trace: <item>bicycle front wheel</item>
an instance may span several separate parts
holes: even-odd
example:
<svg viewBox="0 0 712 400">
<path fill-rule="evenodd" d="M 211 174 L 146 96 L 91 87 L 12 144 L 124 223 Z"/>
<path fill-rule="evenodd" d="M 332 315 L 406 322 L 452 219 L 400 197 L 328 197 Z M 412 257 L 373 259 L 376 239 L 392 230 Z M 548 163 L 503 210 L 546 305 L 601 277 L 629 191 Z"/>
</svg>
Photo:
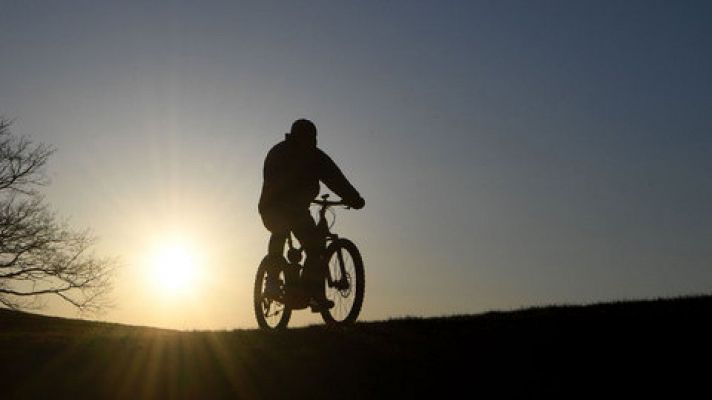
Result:
<svg viewBox="0 0 712 400">
<path fill-rule="evenodd" d="M 365 277 L 363 261 L 360 253 L 355 244 L 346 239 L 338 239 L 331 243 L 326 250 L 325 254 L 328 267 L 325 285 L 326 297 L 334 303 L 334 308 L 320 312 L 325 322 L 332 325 L 343 325 L 355 322 L 361 310 L 364 298 L 365 288 Z"/>
</svg>

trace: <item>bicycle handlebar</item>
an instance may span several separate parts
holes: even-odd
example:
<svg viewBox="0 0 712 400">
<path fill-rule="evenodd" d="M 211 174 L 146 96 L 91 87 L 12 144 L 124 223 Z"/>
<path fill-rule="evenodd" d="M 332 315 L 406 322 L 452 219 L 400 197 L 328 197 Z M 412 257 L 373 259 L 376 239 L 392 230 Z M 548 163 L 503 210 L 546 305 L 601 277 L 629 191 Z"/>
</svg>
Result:
<svg viewBox="0 0 712 400">
<path fill-rule="evenodd" d="M 322 200 L 319 200 L 315 199 L 311 201 L 311 204 L 321 205 L 322 207 L 339 206 L 345 206 L 346 208 L 350 208 L 350 206 L 346 204 L 343 200 L 335 201 L 331 201 L 326 199 L 330 196 L 327 194 L 320 196 Z"/>
<path fill-rule="evenodd" d="M 317 200 L 312 200 L 310 204 L 314 204 L 324 206 L 344 206 L 349 207 L 345 202 L 341 201 L 318 200 Z"/>
</svg>

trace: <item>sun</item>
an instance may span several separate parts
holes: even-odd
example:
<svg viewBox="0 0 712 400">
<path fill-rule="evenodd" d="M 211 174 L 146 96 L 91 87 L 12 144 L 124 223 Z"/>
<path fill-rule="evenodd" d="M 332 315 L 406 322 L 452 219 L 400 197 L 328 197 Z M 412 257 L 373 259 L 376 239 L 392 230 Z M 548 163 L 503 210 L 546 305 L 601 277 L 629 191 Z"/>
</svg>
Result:
<svg viewBox="0 0 712 400">
<path fill-rule="evenodd" d="M 195 252 L 183 243 L 165 243 L 156 249 L 152 258 L 151 265 L 154 281 L 164 294 L 177 294 L 187 292 L 193 289 L 199 274 L 199 264 Z"/>
</svg>

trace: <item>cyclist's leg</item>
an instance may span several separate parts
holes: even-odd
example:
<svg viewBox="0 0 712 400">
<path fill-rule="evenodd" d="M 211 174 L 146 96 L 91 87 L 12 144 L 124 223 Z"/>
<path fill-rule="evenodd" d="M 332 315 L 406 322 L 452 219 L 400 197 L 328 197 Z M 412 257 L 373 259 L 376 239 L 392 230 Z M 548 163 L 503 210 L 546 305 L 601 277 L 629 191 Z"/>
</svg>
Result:
<svg viewBox="0 0 712 400">
<path fill-rule="evenodd" d="M 282 231 L 276 231 L 271 233 L 268 246 L 268 256 L 278 258 L 283 256 L 284 251 L 284 247 L 287 237 L 288 232 Z"/>
<path fill-rule="evenodd" d="M 303 279 L 307 289 L 313 298 L 319 301 L 325 300 L 325 296 L 323 288 L 324 268 L 321 258 L 323 242 L 323 238 L 319 237 L 315 222 L 306 208 L 303 212 L 295 213 L 293 221 L 292 230 L 306 251 L 306 259 L 304 265 Z"/>
<path fill-rule="evenodd" d="M 283 255 L 285 242 L 289 233 L 289 219 L 283 213 L 276 210 L 269 210 L 261 214 L 264 226 L 271 232 L 271 234 L 268 245 L 268 255 L 272 260 L 269 265 L 279 265 L 285 261 Z M 268 270 L 268 277 L 275 272 L 279 273 L 278 270 Z"/>
</svg>

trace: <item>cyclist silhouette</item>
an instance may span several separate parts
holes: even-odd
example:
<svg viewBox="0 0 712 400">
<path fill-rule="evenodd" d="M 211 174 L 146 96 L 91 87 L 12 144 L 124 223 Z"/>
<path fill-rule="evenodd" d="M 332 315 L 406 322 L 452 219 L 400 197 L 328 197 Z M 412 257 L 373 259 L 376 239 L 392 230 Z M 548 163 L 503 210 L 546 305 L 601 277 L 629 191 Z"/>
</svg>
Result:
<svg viewBox="0 0 712 400">
<path fill-rule="evenodd" d="M 314 312 L 333 307 L 333 303 L 325 297 L 323 288 L 324 282 L 323 274 L 324 264 L 320 262 L 321 242 L 316 229 L 316 224 L 309 211 L 310 202 L 319 194 L 319 182 L 323 182 L 329 189 L 342 198 L 343 202 L 355 209 L 361 209 L 365 204 L 364 200 L 329 156 L 317 147 L 317 129 L 311 121 L 304 119 L 298 119 L 292 124 L 290 133 L 285 134 L 285 140 L 272 147 L 265 159 L 263 173 L 264 180 L 258 208 L 264 225 L 271 233 L 268 249 L 269 256 L 283 262 L 283 254 L 285 242 L 291 230 L 306 251 L 303 276 L 312 299 L 310 303 Z M 267 282 L 277 279 L 268 275 Z"/>
</svg>

